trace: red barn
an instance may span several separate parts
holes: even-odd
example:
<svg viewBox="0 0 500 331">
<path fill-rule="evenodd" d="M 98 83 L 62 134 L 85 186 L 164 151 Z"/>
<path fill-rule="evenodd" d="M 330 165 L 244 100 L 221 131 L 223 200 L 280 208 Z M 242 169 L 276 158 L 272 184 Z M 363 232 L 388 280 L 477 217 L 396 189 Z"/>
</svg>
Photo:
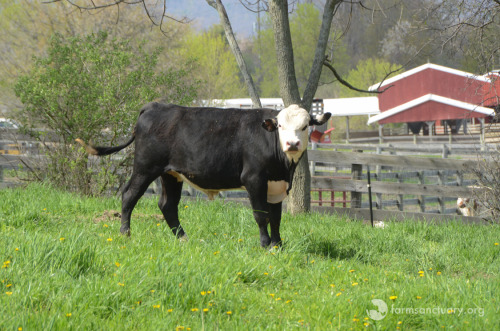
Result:
<svg viewBox="0 0 500 331">
<path fill-rule="evenodd" d="M 481 76 L 429 63 L 418 67 L 386 80 L 382 84 L 380 88 L 392 87 L 377 96 L 381 113 L 369 119 L 368 124 L 377 122 L 381 125 L 388 123 L 407 123 L 410 130 L 414 133 L 418 133 L 425 124 L 429 125 L 431 135 L 434 124 L 439 124 L 445 126 L 445 133 L 449 125 L 452 129 L 452 133 L 456 132 L 463 122 L 466 131 L 466 122 L 470 119 L 478 119 L 482 123 L 490 120 L 495 113 L 494 108 L 500 106 L 500 76 L 497 72 Z M 379 87 L 378 83 L 369 88 L 374 91 Z"/>
</svg>

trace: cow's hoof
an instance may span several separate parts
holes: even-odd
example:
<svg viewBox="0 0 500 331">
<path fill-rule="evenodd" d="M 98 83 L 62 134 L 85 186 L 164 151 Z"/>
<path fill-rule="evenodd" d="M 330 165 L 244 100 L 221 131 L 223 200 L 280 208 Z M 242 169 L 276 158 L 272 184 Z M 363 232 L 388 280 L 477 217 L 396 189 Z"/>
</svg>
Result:
<svg viewBox="0 0 500 331">
<path fill-rule="evenodd" d="M 279 242 L 272 242 L 270 245 L 269 250 L 272 251 L 280 250 L 282 247 L 282 243 L 281 241 Z"/>
<path fill-rule="evenodd" d="M 265 248 L 269 247 L 270 243 L 271 243 L 271 239 L 270 238 L 268 239 L 262 239 L 260 240 L 261 246 L 261 247 Z"/>
<path fill-rule="evenodd" d="M 186 234 L 182 234 L 184 235 L 178 237 L 179 241 L 181 242 L 185 242 L 189 241 L 189 239 L 187 235 Z"/>
<path fill-rule="evenodd" d="M 122 235 L 125 235 L 129 237 L 131 236 L 131 232 L 130 228 L 126 227 L 125 228 L 123 227 L 119 229 L 121 230 L 120 231 Z"/>
</svg>

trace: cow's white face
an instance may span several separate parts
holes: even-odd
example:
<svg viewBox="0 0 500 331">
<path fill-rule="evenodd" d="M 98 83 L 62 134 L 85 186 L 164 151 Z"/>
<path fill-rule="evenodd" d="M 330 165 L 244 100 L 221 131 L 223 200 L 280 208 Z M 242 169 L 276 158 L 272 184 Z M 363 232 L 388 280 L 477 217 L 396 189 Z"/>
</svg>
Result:
<svg viewBox="0 0 500 331">
<path fill-rule="evenodd" d="M 262 124 L 263 128 L 270 132 L 278 130 L 279 142 L 281 148 L 289 160 L 297 163 L 304 151 L 306 150 L 308 142 L 308 125 L 321 125 L 327 122 L 331 115 L 331 113 L 326 113 L 312 118 L 306 110 L 294 104 L 280 111 L 276 119 L 265 119 Z"/>
<path fill-rule="evenodd" d="M 308 141 L 308 128 L 310 120 L 310 115 L 305 109 L 301 108 L 297 105 L 290 105 L 290 106 L 280 111 L 277 117 L 277 122 L 280 145 L 290 161 L 293 160 L 297 162 L 304 151 L 307 147 Z"/>
</svg>

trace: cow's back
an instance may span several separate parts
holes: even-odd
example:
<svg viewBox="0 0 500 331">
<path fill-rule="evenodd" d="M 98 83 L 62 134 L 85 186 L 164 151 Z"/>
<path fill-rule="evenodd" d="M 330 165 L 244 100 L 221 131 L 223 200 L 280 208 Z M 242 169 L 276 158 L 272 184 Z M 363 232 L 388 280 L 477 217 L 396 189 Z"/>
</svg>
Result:
<svg viewBox="0 0 500 331">
<path fill-rule="evenodd" d="M 269 109 L 227 109 L 196 107 L 186 107 L 156 103 L 150 103 L 143 108 L 136 127 L 136 159 L 144 160 L 150 163 L 166 165 L 164 171 L 172 171 L 181 173 L 194 182 L 203 187 L 217 185 L 221 187 L 238 187 L 241 174 L 246 168 L 252 168 L 256 171 L 267 169 L 276 162 L 276 133 L 264 130 L 261 125 L 264 119 L 276 117 L 277 112 Z"/>
</svg>

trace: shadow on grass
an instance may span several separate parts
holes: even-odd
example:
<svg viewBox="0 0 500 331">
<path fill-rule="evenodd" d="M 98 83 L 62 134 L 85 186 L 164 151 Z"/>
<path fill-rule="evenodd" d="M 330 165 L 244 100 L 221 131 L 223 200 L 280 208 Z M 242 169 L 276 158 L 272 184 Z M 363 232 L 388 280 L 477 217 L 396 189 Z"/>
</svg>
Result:
<svg viewBox="0 0 500 331">
<path fill-rule="evenodd" d="M 308 248 L 308 253 L 314 254 L 321 255 L 327 258 L 339 260 L 346 260 L 355 259 L 362 260 L 362 254 L 357 250 L 351 247 L 343 247 L 339 244 L 332 241 L 327 241 L 324 240 L 316 242 L 312 242 Z"/>
</svg>

